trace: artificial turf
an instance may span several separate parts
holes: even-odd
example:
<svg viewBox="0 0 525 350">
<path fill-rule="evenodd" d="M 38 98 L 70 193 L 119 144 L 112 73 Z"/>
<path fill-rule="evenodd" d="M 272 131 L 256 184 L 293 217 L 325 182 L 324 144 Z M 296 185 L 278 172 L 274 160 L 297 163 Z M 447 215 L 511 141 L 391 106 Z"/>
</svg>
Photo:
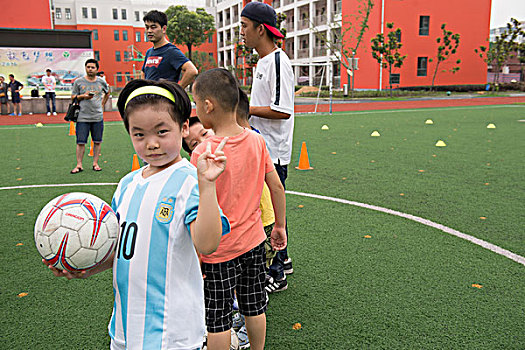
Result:
<svg viewBox="0 0 525 350">
<path fill-rule="evenodd" d="M 525 266 L 473 244 L 430 227 L 399 217 L 350 205 L 289 194 L 287 198 L 287 213 L 291 238 L 289 248 L 296 272 L 288 278 L 288 291 L 269 296 L 267 349 L 461 349 L 473 347 L 492 349 L 525 349 Z M 522 221 L 525 204 L 523 151 L 525 144 L 524 106 L 492 106 L 484 107 L 360 112 L 296 116 L 293 161 L 289 168 L 288 190 L 318 194 L 371 204 L 419 216 L 447 226 L 525 256 L 525 234 Z M 108 349 L 107 323 L 111 315 L 112 301 L 111 275 L 109 271 L 84 281 L 69 281 L 54 278 L 41 262 L 33 242 L 34 219 L 46 202 L 63 193 L 74 191 L 90 192 L 110 202 L 115 185 L 0 190 L 0 216 L 3 228 L 0 243 L 2 316 L 0 320 L 3 347 L 15 349 L 57 348 L 64 349 Z M 4 152 L 0 186 L 76 183 L 115 183 L 130 169 L 132 150 L 127 134 L 120 123 L 107 123 L 101 159 L 102 172 L 92 172 L 87 155 L 81 175 L 68 174 L 74 165 L 74 137 L 67 135 L 67 127 L 34 127 L 0 128 L 0 145 Z M 302 141 L 307 144 L 312 171 L 294 170 Z M 434 145 L 439 140 L 445 141 L 447 147 L 439 148 Z M 486 129 L 487 123 L 495 123 L 497 129 Z M 373 130 L 379 131 L 380 137 L 370 137 Z M 424 125 L 428 118 L 434 121 L 434 125 Z M 296 323 L 302 324 L 300 329 L 291 328 Z M 328 125 L 330 130 L 321 130 L 321 125 Z"/>
</svg>

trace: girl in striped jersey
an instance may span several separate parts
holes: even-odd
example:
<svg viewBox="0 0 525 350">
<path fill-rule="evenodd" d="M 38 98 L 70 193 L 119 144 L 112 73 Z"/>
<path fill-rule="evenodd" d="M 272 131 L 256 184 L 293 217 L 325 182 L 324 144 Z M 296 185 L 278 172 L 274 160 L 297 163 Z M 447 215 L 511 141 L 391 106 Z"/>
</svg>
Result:
<svg viewBox="0 0 525 350">
<path fill-rule="evenodd" d="M 113 197 L 112 206 L 118 217 L 121 228 L 117 249 L 109 260 L 95 269 L 75 274 L 52 269 L 55 275 L 69 278 L 83 278 L 113 267 L 113 286 L 115 299 L 111 321 L 108 327 L 111 340 L 111 349 L 197 349 L 201 347 L 205 328 L 204 317 L 204 301 L 202 276 L 195 248 L 202 254 L 210 254 L 216 250 L 223 234 L 230 233 L 230 224 L 220 209 L 216 197 L 215 181 L 224 170 L 227 161 L 222 150 L 226 141 L 212 154 L 210 147 L 200 156 L 195 167 L 180 156 L 182 138 L 188 134 L 188 122 L 191 106 L 188 96 L 177 84 L 165 81 L 134 80 L 127 85 L 119 96 L 118 107 L 136 153 L 149 164 L 127 175 L 121 180 Z"/>
</svg>

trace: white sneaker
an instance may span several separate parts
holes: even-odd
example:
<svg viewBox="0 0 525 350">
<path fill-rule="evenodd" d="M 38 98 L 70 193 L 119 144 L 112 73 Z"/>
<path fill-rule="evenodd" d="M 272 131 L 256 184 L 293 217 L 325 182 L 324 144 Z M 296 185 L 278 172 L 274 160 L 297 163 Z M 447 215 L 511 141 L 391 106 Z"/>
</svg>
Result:
<svg viewBox="0 0 525 350">
<path fill-rule="evenodd" d="M 53 115 L 56 116 L 58 114 L 55 112 L 53 112 Z"/>
<path fill-rule="evenodd" d="M 47 116 L 50 116 L 51 114 L 51 112 L 47 112 Z"/>
</svg>

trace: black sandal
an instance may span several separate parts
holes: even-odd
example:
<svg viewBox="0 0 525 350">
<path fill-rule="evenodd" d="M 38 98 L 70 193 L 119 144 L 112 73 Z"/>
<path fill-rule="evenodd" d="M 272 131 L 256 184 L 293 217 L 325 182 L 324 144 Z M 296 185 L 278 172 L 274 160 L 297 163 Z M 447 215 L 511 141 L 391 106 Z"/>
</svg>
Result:
<svg viewBox="0 0 525 350">
<path fill-rule="evenodd" d="M 72 174 L 77 174 L 83 171 L 83 168 L 77 167 L 74 168 L 74 169 L 69 172 Z"/>
</svg>

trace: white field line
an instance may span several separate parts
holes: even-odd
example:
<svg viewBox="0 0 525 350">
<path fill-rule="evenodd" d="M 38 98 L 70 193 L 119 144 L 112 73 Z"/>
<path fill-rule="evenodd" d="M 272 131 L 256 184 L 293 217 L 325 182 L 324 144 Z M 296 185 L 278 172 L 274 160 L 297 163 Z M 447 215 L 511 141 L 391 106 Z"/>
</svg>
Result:
<svg viewBox="0 0 525 350">
<path fill-rule="evenodd" d="M 512 252 L 485 241 L 445 226 L 423 218 L 390 209 L 368 204 L 338 198 L 287 190 L 286 193 L 288 194 L 306 197 L 331 201 L 346 204 L 377 211 L 408 219 L 434 228 L 449 234 L 468 241 L 514 261 L 525 266 L 525 258 Z M 52 184 L 30 185 L 4 187 L 0 187 L 0 190 L 8 190 L 30 188 L 55 187 L 68 187 L 91 186 L 116 186 L 118 183 L 77 183 L 75 184 Z"/>
<path fill-rule="evenodd" d="M 33 124 L 24 124 L 26 125 L 21 125 L 9 127 L 0 127 L 0 131 L 5 130 L 9 130 L 30 129 L 36 129 L 37 127 Z M 69 124 L 47 124 L 43 123 L 43 126 L 40 128 L 62 128 L 67 129 L 69 128 Z M 113 122 L 107 121 L 109 122 L 104 122 L 104 127 L 108 126 L 117 125 L 122 125 L 122 122 Z"/>
<path fill-rule="evenodd" d="M 424 113 L 427 111 L 442 111 L 472 109 L 477 109 L 500 108 L 525 108 L 525 105 L 488 105 L 484 106 L 470 106 L 448 107 L 425 108 L 411 109 L 387 109 L 381 110 L 359 111 L 338 111 L 333 113 L 342 114 L 349 114 L 354 115 L 369 114 L 392 113 L 417 112 Z M 303 115 L 322 114 L 326 114 L 329 112 L 319 112 L 315 113 L 311 112 L 297 112 L 296 115 Z"/>
<path fill-rule="evenodd" d="M 525 258 L 512 252 L 485 241 L 442 225 L 423 218 L 390 209 L 368 204 L 331 197 L 313 194 L 291 191 L 287 191 L 285 193 L 300 196 L 327 200 L 340 203 L 352 205 L 377 211 L 401 217 L 429 226 L 437 229 L 449 234 L 468 241 L 491 251 L 504 256 L 516 262 L 525 266 Z"/>
</svg>

